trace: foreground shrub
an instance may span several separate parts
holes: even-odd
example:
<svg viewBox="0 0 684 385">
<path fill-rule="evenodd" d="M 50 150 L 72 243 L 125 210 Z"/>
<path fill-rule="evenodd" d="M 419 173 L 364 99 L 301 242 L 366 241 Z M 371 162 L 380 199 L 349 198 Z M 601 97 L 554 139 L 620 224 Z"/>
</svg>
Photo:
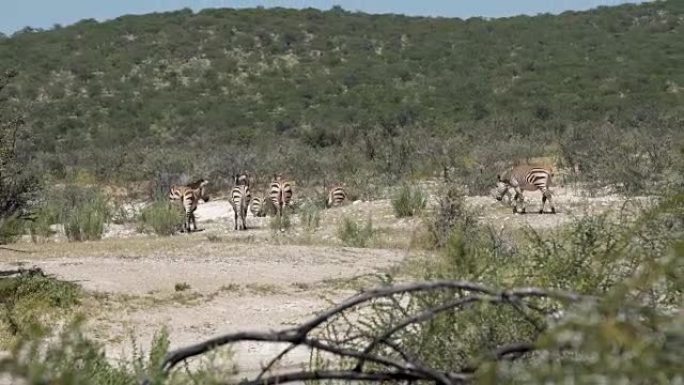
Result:
<svg viewBox="0 0 684 385">
<path fill-rule="evenodd" d="M 427 204 L 427 198 L 423 192 L 419 188 L 407 186 L 403 186 L 392 200 L 392 206 L 397 218 L 411 217 L 418 214 L 424 210 Z"/>
<path fill-rule="evenodd" d="M 374 231 L 371 219 L 369 218 L 364 225 L 361 225 L 352 219 L 350 218 L 344 218 L 340 225 L 338 227 L 337 232 L 338 238 L 342 241 L 344 245 L 352 247 L 367 247 L 375 231 Z"/>
<path fill-rule="evenodd" d="M 33 336 L 41 336 L 49 330 L 54 321 L 79 303 L 80 290 L 75 284 L 54 279 L 35 273 L 27 273 L 16 277 L 0 278 L 0 347 L 7 347 L 10 343 L 18 338 L 25 338 Z"/>
<path fill-rule="evenodd" d="M 151 232 L 158 235 L 165 236 L 171 235 L 177 232 L 181 226 L 184 220 L 184 214 L 178 204 L 174 204 L 166 201 L 157 201 L 143 209 L 139 216 L 138 230 L 142 232 Z"/>
</svg>

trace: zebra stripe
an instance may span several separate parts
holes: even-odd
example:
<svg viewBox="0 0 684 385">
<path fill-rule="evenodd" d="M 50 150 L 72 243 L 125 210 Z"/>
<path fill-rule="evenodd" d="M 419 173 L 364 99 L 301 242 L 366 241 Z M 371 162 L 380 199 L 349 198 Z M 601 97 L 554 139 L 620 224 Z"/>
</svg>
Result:
<svg viewBox="0 0 684 385">
<path fill-rule="evenodd" d="M 230 203 L 234 210 L 235 230 L 239 229 L 243 230 L 247 230 L 246 221 L 247 212 L 251 197 L 248 185 L 237 185 L 231 191 L 231 196 Z"/>
<path fill-rule="evenodd" d="M 185 213 L 183 227 L 183 232 L 190 232 L 197 229 L 196 220 L 194 213 L 200 200 L 206 203 L 209 199 L 204 187 L 209 183 L 205 180 L 201 179 L 186 186 L 180 186 L 172 185 L 170 188 L 169 198 L 171 201 L 178 200 L 180 201 Z"/>
<path fill-rule="evenodd" d="M 269 198 L 275 207 L 278 215 L 282 220 L 282 211 L 284 206 L 290 206 L 292 209 L 292 202 L 293 190 L 290 182 L 286 181 L 283 181 L 281 175 L 276 175 L 270 186 Z"/>
<path fill-rule="evenodd" d="M 523 191 L 536 191 L 538 190 L 542 192 L 542 206 L 539 212 L 544 214 L 544 209 L 547 199 L 551 207 L 551 213 L 555 213 L 555 208 L 552 201 L 552 194 L 550 190 L 551 181 L 553 173 L 545 168 L 525 165 L 521 165 L 512 168 L 497 176 L 498 182 L 498 189 L 497 200 L 501 201 L 504 195 L 511 189 L 515 190 L 515 195 L 513 199 L 513 212 L 517 214 L 517 202 L 522 202 L 522 208 L 521 213 L 525 213 L 525 205 L 523 197 Z"/>
<path fill-rule="evenodd" d="M 266 214 L 266 204 L 268 203 L 266 199 L 262 197 L 253 197 L 250 203 L 250 210 L 254 217 L 264 217 Z"/>
<path fill-rule="evenodd" d="M 330 189 L 327 200 L 327 207 L 337 206 L 342 204 L 346 201 L 347 195 L 343 187 L 337 186 Z"/>
</svg>

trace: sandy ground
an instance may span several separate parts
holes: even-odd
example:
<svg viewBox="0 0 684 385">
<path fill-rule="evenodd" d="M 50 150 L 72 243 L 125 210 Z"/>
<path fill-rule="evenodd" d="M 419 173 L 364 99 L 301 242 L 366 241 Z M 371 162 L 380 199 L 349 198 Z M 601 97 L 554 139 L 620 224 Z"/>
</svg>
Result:
<svg viewBox="0 0 684 385">
<path fill-rule="evenodd" d="M 59 278 L 79 283 L 89 293 L 82 306 L 89 318 L 89 329 L 92 335 L 105 343 L 107 355 L 114 360 L 131 355 L 134 338 L 139 348 L 147 349 L 153 335 L 164 326 L 169 329 L 172 349 L 225 333 L 241 330 L 263 330 L 284 328 L 302 321 L 360 288 L 359 278 L 392 269 L 413 253 L 410 247 L 414 231 L 425 223 L 421 218 L 395 219 L 389 200 L 358 202 L 326 211 L 316 232 L 309 233 L 298 224 L 298 217 L 294 215 L 292 229 L 282 234 L 269 229 L 268 218 L 253 218 L 250 213 L 246 222 L 251 229 L 243 232 L 233 231 L 233 212 L 227 201 L 215 200 L 200 205 L 197 212 L 198 222 L 203 231 L 164 238 L 136 233 L 134 225 L 111 225 L 103 241 L 78 243 L 52 241 L 42 244 L 20 243 L 15 246 L 31 253 L 0 252 L 0 269 L 18 265 L 38 266 Z M 495 201 L 490 197 L 470 197 L 468 203 L 479 211 L 482 220 L 500 227 L 529 226 L 539 230 L 557 227 L 580 216 L 620 207 L 625 200 L 617 196 L 585 197 L 570 189 L 555 189 L 557 215 L 513 215 L 509 206 Z M 337 224 L 344 216 L 360 220 L 371 219 L 380 233 L 372 248 L 360 249 L 341 246 L 335 234 Z M 235 360 L 243 376 L 253 373 L 282 347 L 251 342 L 235 348 Z M 301 350 L 292 352 L 286 361 L 290 366 L 308 362 L 308 351 Z M 540 193 L 527 194 L 529 212 L 537 212 L 540 202 Z"/>
</svg>

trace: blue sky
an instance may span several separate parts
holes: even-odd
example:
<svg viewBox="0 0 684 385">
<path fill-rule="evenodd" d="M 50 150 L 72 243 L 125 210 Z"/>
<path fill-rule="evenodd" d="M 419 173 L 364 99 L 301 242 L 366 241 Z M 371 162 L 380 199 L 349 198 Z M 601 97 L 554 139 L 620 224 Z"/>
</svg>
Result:
<svg viewBox="0 0 684 385">
<path fill-rule="evenodd" d="M 277 6 L 295 8 L 313 7 L 327 10 L 334 5 L 339 5 L 348 10 L 358 10 L 370 13 L 399 13 L 411 15 L 436 16 L 468 18 L 473 16 L 498 17 L 522 14 L 532 15 L 545 12 L 558 13 L 568 10 L 583 10 L 603 5 L 609 6 L 637 2 L 626 0 L 0 0 L 2 12 L 0 12 L 0 32 L 10 34 L 26 26 L 37 28 L 50 28 L 55 24 L 68 25 L 87 18 L 93 18 L 101 21 L 114 18 L 125 14 L 140 14 L 175 10 L 187 7 L 196 11 L 204 8 L 227 7 L 236 8 L 261 6 L 268 7 Z"/>
</svg>

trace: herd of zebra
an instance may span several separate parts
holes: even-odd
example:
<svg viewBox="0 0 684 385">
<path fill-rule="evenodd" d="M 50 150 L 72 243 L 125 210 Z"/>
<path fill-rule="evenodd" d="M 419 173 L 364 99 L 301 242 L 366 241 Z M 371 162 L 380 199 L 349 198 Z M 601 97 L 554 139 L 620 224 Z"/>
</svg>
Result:
<svg viewBox="0 0 684 385">
<path fill-rule="evenodd" d="M 230 193 L 229 202 L 233 209 L 234 215 L 235 230 L 247 230 L 246 219 L 248 208 L 255 217 L 265 217 L 267 204 L 271 203 L 276 210 L 276 214 L 281 220 L 282 225 L 282 214 L 285 207 L 293 209 L 293 183 L 282 178 L 282 174 L 274 174 L 268 190 L 268 199 L 264 196 L 252 197 L 250 186 L 250 177 L 247 171 L 234 176 L 234 185 Z M 194 213 L 200 201 L 206 202 L 210 199 L 205 189 L 208 183 L 207 179 L 201 179 L 186 185 L 174 185 L 170 187 L 169 199 L 173 201 L 181 201 L 185 214 L 183 232 L 190 232 L 197 229 L 196 220 Z M 347 199 L 347 193 L 340 184 L 329 189 L 326 202 L 327 207 L 342 205 Z"/>
<path fill-rule="evenodd" d="M 275 207 L 277 216 L 282 220 L 282 212 L 285 207 L 293 209 L 293 183 L 282 178 L 282 174 L 274 174 L 268 190 L 268 200 L 265 196 L 257 197 L 252 197 L 250 189 L 250 177 L 247 171 L 234 176 L 234 186 L 231 191 L 229 200 L 234 212 L 235 230 L 247 230 L 246 219 L 248 209 L 256 217 L 262 217 L 266 215 L 266 205 L 270 202 Z M 512 167 L 502 174 L 497 174 L 497 187 L 496 198 L 499 202 L 512 191 L 514 195 L 511 201 L 513 208 L 513 213 L 525 213 L 525 205 L 523 197 L 523 191 L 542 191 L 542 206 L 538 213 L 543 214 L 547 200 L 551 208 L 551 214 L 556 212 L 552 199 L 552 194 L 549 188 L 553 174 L 549 168 L 525 165 Z M 181 201 L 185 214 L 183 230 L 189 232 L 197 230 L 196 219 L 194 213 L 200 200 L 206 202 L 210 199 L 206 192 L 207 180 L 201 179 L 186 185 L 174 185 L 170 187 L 169 199 L 173 201 Z M 326 207 L 338 206 L 347 200 L 347 194 L 343 186 L 338 185 L 328 189 Z M 522 209 L 518 211 L 518 204 L 522 204 Z"/>
</svg>

